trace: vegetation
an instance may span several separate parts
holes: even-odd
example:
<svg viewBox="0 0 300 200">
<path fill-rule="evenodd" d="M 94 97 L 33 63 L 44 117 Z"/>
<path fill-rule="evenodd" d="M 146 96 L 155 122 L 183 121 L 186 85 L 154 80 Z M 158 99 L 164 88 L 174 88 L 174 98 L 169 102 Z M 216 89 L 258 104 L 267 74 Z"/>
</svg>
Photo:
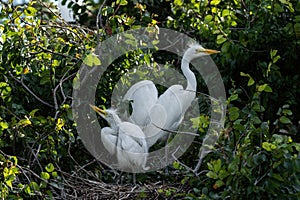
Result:
<svg viewBox="0 0 300 200">
<path fill-rule="evenodd" d="M 32 1 L 25 5 L 13 5 L 11 1 L 7 3 L 1 2 L 0 27 L 0 193 L 1 199 L 40 199 L 88 197 L 117 198 L 123 197 L 145 199 L 157 198 L 172 199 L 300 199 L 300 146 L 299 131 L 300 111 L 299 107 L 300 87 L 299 77 L 300 49 L 300 2 L 296 0 L 237 1 L 205 0 L 201 1 L 163 0 L 158 1 L 146 0 L 133 1 L 119 0 L 96 3 L 87 1 L 80 5 L 73 0 L 70 4 L 78 18 L 79 23 L 69 24 L 60 17 L 53 3 L 36 1 Z M 117 33 L 137 27 L 164 27 L 184 33 L 198 41 L 205 47 L 222 50 L 220 54 L 213 57 L 222 75 L 227 93 L 227 116 L 224 130 L 212 152 L 206 156 L 199 171 L 195 174 L 179 162 L 175 162 L 169 169 L 168 175 L 162 171 L 140 174 L 137 178 L 141 185 L 134 188 L 130 186 L 131 179 L 129 174 L 124 174 L 117 184 L 117 172 L 97 162 L 84 147 L 77 133 L 72 114 L 72 87 L 76 80 L 76 74 L 82 63 L 94 62 L 92 53 L 96 46 L 98 37 L 104 40 Z M 122 74 L 130 69 L 130 63 L 148 63 L 151 56 L 162 63 L 166 62 L 163 57 L 157 54 L 140 50 L 124 56 L 113 63 L 98 86 L 97 104 L 109 107 L 112 88 Z M 205 111 L 198 119 L 191 119 L 195 126 L 199 124 L 199 136 L 180 161 L 188 166 L 192 166 L 197 163 L 199 144 L 202 140 L 208 127 L 209 112 Z M 180 64 L 174 55 L 169 55 L 165 58 L 177 68 Z M 97 14 L 101 7 L 101 17 L 98 33 L 96 24 Z M 205 92 L 205 84 L 199 80 L 198 84 L 201 92 Z M 142 52 L 146 56 L 139 56 Z"/>
</svg>

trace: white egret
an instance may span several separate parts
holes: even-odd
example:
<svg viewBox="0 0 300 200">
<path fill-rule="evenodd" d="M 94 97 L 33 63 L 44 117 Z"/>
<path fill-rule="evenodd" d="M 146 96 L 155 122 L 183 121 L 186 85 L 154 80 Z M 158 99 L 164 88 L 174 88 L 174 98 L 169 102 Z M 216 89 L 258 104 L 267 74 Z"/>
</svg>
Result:
<svg viewBox="0 0 300 200">
<path fill-rule="evenodd" d="M 129 122 L 122 122 L 118 115 L 116 111 L 111 109 L 103 110 L 95 106 L 90 105 L 96 112 L 108 122 L 111 127 L 106 127 L 102 128 L 101 133 L 101 139 L 104 146 L 110 154 L 115 155 L 117 159 L 118 165 L 120 169 L 128 169 L 134 172 L 138 170 L 147 170 L 150 168 L 146 166 L 148 151 L 148 147 L 145 139 L 145 135 L 139 126 L 136 125 Z"/>
<path fill-rule="evenodd" d="M 173 85 L 166 90 L 163 94 L 158 97 L 158 92 L 153 82 L 148 80 L 141 81 L 133 85 L 126 94 L 123 99 L 126 100 L 132 100 L 131 106 L 132 104 L 133 111 L 130 117 L 131 122 L 140 126 L 147 137 L 147 143 L 149 148 L 155 144 L 160 139 L 166 138 L 167 134 L 161 129 L 170 130 L 176 130 L 180 124 L 186 111 L 189 107 L 196 96 L 197 82 L 194 74 L 189 67 L 189 63 L 194 59 L 202 56 L 219 53 L 219 51 L 204 48 L 198 44 L 193 44 L 184 53 L 181 63 L 181 69 L 187 80 L 187 86 L 185 90 L 182 85 Z"/>
</svg>

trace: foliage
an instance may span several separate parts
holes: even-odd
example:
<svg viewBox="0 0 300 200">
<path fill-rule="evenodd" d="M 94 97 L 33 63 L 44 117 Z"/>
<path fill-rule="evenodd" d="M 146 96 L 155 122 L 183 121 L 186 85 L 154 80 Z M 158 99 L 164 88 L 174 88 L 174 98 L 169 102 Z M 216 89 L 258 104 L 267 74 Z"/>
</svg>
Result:
<svg viewBox="0 0 300 200">
<path fill-rule="evenodd" d="M 300 89 L 299 85 L 300 19 L 300 4 L 298 0 L 230 1 L 210 0 L 198 1 L 166 0 L 154 1 L 150 0 L 128 1 L 121 0 L 96 3 L 87 0 L 81 5 L 74 1 L 70 3 L 81 24 L 68 24 L 59 16 L 53 4 L 33 1 L 28 4 L 16 6 L 10 2 L 6 3 L 1 2 L 0 27 L 0 188 L 0 195 L 2 199 L 44 198 L 49 199 L 60 196 L 61 190 L 71 191 L 66 179 L 68 172 L 70 177 L 82 177 L 81 181 L 85 183 L 86 178 L 113 184 L 116 175 L 110 169 L 96 163 L 84 147 L 76 132 L 71 109 L 72 84 L 79 84 L 76 74 L 82 62 L 89 66 L 102 63 L 93 52 L 98 39 L 103 40 L 114 34 L 130 29 L 144 26 L 153 27 L 164 27 L 180 31 L 194 38 L 206 47 L 222 50 L 220 54 L 213 57 L 221 72 L 228 94 L 227 104 L 228 108 L 226 123 L 223 132 L 211 154 L 206 157 L 198 172 L 192 172 L 187 166 L 191 167 L 197 163 L 199 146 L 209 125 L 209 113 L 207 108 L 198 118 L 191 119 L 192 123 L 199 128 L 199 136 L 182 159 L 169 167 L 169 175 L 159 172 L 142 174 L 137 177 L 139 181 L 149 184 L 159 181 L 164 181 L 164 187 L 159 187 L 155 194 L 142 187 L 139 193 L 139 198 L 150 198 L 156 195 L 161 198 L 212 199 L 297 199 L 300 195 L 300 167 L 299 122 L 300 118 L 299 103 Z M 98 94 L 97 104 L 109 106 L 112 89 L 121 76 L 130 70 L 132 63 L 147 64 L 154 62 L 171 64 L 178 68 L 180 63 L 174 55 L 160 54 L 143 50 L 138 50 L 117 59 L 105 73 L 98 86 Z M 96 23 L 98 8 L 102 7 L 99 28 L 100 38 L 97 37 Z M 198 83 L 201 92 L 205 92 L 205 85 L 200 79 Z M 125 177 L 122 183 L 130 183 L 130 177 Z M 134 76 L 145 75 L 145 72 L 137 72 Z M 179 185 L 178 190 L 172 185 Z"/>
</svg>

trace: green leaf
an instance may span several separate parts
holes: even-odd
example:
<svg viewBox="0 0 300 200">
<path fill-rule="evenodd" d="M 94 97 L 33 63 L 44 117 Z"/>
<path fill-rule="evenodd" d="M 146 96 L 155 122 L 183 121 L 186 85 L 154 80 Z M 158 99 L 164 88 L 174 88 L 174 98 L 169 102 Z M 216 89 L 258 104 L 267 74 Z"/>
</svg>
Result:
<svg viewBox="0 0 300 200">
<path fill-rule="evenodd" d="M 257 88 L 258 92 L 262 92 L 263 91 L 268 92 L 272 92 L 272 90 L 270 86 L 267 85 L 269 84 L 265 84 L 257 86 Z"/>
<path fill-rule="evenodd" d="M 46 180 L 50 179 L 50 177 L 49 173 L 45 172 L 41 172 L 41 178 Z"/>
<path fill-rule="evenodd" d="M 212 164 L 211 163 L 207 163 L 208 167 L 209 170 L 213 170 L 214 168 Z"/>
<path fill-rule="evenodd" d="M 25 119 L 21 119 L 18 123 L 19 126 L 24 127 L 32 124 L 30 120 L 27 118 Z"/>
<path fill-rule="evenodd" d="M 219 159 L 215 161 L 214 160 L 213 166 L 214 164 L 214 172 L 218 173 L 220 171 L 221 167 L 221 160 Z"/>
<path fill-rule="evenodd" d="M 117 0 L 116 3 L 118 5 L 120 5 L 124 6 L 128 4 L 128 1 L 126 0 Z"/>
<path fill-rule="evenodd" d="M 222 169 L 220 170 L 218 175 L 221 180 L 222 180 L 231 174 L 225 170 Z"/>
<path fill-rule="evenodd" d="M 262 148 L 263 148 L 268 151 L 271 151 L 277 148 L 276 145 L 272 144 L 273 143 L 263 142 L 262 144 Z"/>
<path fill-rule="evenodd" d="M 293 114 L 291 110 L 287 109 L 283 109 L 282 112 L 284 115 L 288 115 L 291 116 Z"/>
<path fill-rule="evenodd" d="M 150 56 L 147 54 L 145 54 L 144 57 L 144 59 L 147 65 L 148 65 L 152 64 L 150 62 Z"/>
<path fill-rule="evenodd" d="M 207 23 L 209 22 L 212 21 L 213 17 L 212 15 L 207 15 L 206 17 L 205 15 L 204 22 Z"/>
<path fill-rule="evenodd" d="M 125 42 L 125 43 L 130 45 L 134 47 L 138 45 L 138 44 L 137 40 L 133 39 L 135 40 L 130 39 L 126 39 Z"/>
<path fill-rule="evenodd" d="M 0 126 L 2 130 L 7 129 L 9 127 L 7 122 L 2 122 L 4 121 L 0 122 Z"/>
<path fill-rule="evenodd" d="M 217 180 L 215 183 L 216 187 L 218 188 L 224 185 L 225 183 L 221 180 Z"/>
<path fill-rule="evenodd" d="M 29 185 L 31 188 L 32 189 L 35 191 L 39 191 L 40 189 L 37 183 L 33 181 L 29 183 Z"/>
<path fill-rule="evenodd" d="M 65 121 L 61 118 L 59 118 L 57 119 L 56 130 L 61 131 L 59 130 L 63 130 L 62 129 L 65 124 Z"/>
<path fill-rule="evenodd" d="M 55 169 L 53 164 L 51 163 L 50 163 L 45 167 L 46 171 L 50 173 L 54 171 L 54 169 Z"/>
<path fill-rule="evenodd" d="M 12 190 L 12 182 L 15 180 L 16 176 L 15 174 L 11 174 L 9 175 L 5 178 L 5 182 L 7 186 L 8 185 Z"/>
<path fill-rule="evenodd" d="M 256 82 L 254 80 L 250 75 L 243 72 L 240 72 L 240 75 L 243 76 L 248 77 L 249 78 L 248 83 L 247 85 L 250 86 L 254 84 Z"/>
<path fill-rule="evenodd" d="M 212 0 L 211 3 L 211 5 L 215 5 L 215 6 L 219 4 L 221 1 L 222 0 Z"/>
<path fill-rule="evenodd" d="M 287 117 L 285 116 L 281 116 L 279 119 L 280 122 L 284 124 L 291 124 L 291 120 Z"/>
<path fill-rule="evenodd" d="M 228 98 L 229 102 L 239 99 L 238 98 L 238 94 L 233 94 Z"/>
<path fill-rule="evenodd" d="M 261 124 L 262 123 L 259 117 L 257 116 L 253 116 L 252 119 L 254 124 Z"/>
<path fill-rule="evenodd" d="M 54 177 L 52 178 L 57 178 L 58 177 L 58 173 L 55 171 L 54 171 L 50 174 Z"/>
<path fill-rule="evenodd" d="M 253 110 L 257 112 L 264 112 L 265 110 L 265 108 L 261 105 L 259 103 L 255 103 L 252 107 Z"/>
<path fill-rule="evenodd" d="M 237 107 L 233 107 L 229 108 L 229 119 L 232 121 L 236 120 L 237 118 L 238 120 L 239 114 L 239 108 Z"/>
<path fill-rule="evenodd" d="M 273 63 L 275 63 L 281 58 L 278 54 L 274 59 L 273 57 Z"/>
<path fill-rule="evenodd" d="M 35 109 L 33 110 L 28 114 L 32 117 L 34 117 L 35 114 L 38 110 L 39 112 L 39 109 Z"/>
<path fill-rule="evenodd" d="M 29 185 L 25 185 L 27 186 L 24 188 L 25 193 L 29 194 L 30 195 L 34 194 L 32 193 L 30 188 Z"/>
<path fill-rule="evenodd" d="M 222 53 L 226 53 L 230 51 L 230 49 L 231 43 L 227 41 L 228 42 L 223 43 L 221 50 Z"/>
<path fill-rule="evenodd" d="M 284 180 L 280 174 L 272 173 L 270 173 L 270 176 L 275 179 L 279 181 L 283 182 Z"/>
<path fill-rule="evenodd" d="M 271 49 L 270 54 L 271 59 L 273 59 L 277 53 L 279 51 L 277 50 L 272 50 Z"/>
<path fill-rule="evenodd" d="M 272 92 L 272 88 L 268 85 L 267 85 L 264 90 L 266 92 Z"/>
<path fill-rule="evenodd" d="M 25 11 L 25 14 L 28 16 L 34 16 L 36 12 L 36 9 L 34 7 L 28 6 Z"/>
<path fill-rule="evenodd" d="M 183 1 L 181 0 L 174 0 L 174 5 L 177 6 L 182 6 L 183 5 Z"/>
<path fill-rule="evenodd" d="M 218 35 L 217 38 L 217 44 L 221 44 L 225 42 L 227 39 L 223 37 L 225 36 L 222 35 Z"/>
<path fill-rule="evenodd" d="M 206 175 L 208 177 L 214 179 L 218 179 L 218 175 L 214 172 L 213 171 L 209 171 Z"/>
<path fill-rule="evenodd" d="M 222 12 L 222 17 L 224 17 L 230 15 L 230 11 L 228 9 L 224 9 Z"/>
<path fill-rule="evenodd" d="M 86 55 L 85 60 L 84 58 L 83 63 L 91 67 L 101 65 L 101 62 L 99 58 L 93 53 L 89 53 L 91 54 Z"/>
<path fill-rule="evenodd" d="M 73 80 L 73 89 L 78 89 L 80 86 L 80 80 L 78 72 Z"/>
<path fill-rule="evenodd" d="M 180 166 L 179 162 L 175 161 L 174 160 L 173 165 L 174 169 L 180 169 L 181 166 Z"/>
<path fill-rule="evenodd" d="M 132 40 L 136 40 L 136 38 L 131 34 L 125 33 L 127 34 L 124 34 L 125 37 Z"/>
</svg>

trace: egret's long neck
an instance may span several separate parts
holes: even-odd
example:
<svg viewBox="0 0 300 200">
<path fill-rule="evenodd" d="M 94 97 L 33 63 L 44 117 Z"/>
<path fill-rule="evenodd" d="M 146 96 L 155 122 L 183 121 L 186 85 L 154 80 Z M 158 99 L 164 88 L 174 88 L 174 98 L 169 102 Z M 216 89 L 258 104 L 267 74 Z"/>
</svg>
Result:
<svg viewBox="0 0 300 200">
<path fill-rule="evenodd" d="M 186 90 L 190 90 L 196 92 L 197 83 L 196 78 L 193 72 L 190 70 L 189 65 L 189 61 L 183 57 L 181 64 L 181 69 L 183 73 L 187 80 L 187 86 Z"/>
<path fill-rule="evenodd" d="M 121 120 L 118 116 L 117 114 L 113 114 L 112 117 L 113 118 L 107 118 L 107 120 L 112 128 L 117 129 L 119 125 L 122 121 Z"/>
</svg>

